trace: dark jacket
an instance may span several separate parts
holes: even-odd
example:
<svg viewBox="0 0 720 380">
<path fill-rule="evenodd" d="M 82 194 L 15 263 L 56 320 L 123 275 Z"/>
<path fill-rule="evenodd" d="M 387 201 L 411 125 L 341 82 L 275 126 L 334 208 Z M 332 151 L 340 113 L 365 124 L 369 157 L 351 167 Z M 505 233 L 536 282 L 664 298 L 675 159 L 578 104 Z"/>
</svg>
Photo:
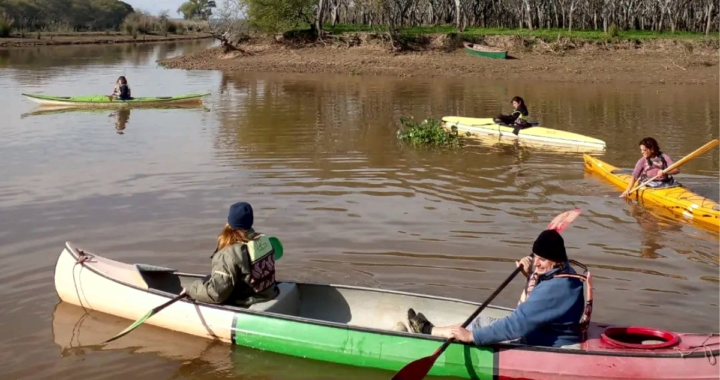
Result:
<svg viewBox="0 0 720 380">
<path fill-rule="evenodd" d="M 187 288 L 187 293 L 192 299 L 202 302 L 220 304 L 228 304 L 238 306 L 249 306 L 256 303 L 274 299 L 278 294 L 277 285 L 275 281 L 274 258 L 275 251 L 267 237 L 263 236 L 257 241 L 251 241 L 253 248 L 245 244 L 235 244 L 224 248 L 213 255 L 212 260 L 212 272 L 209 278 L 203 281 L 196 281 Z"/>
<path fill-rule="evenodd" d="M 487 326 L 473 331 L 473 338 L 476 345 L 487 345 L 499 342 L 521 338 L 521 343 L 529 345 L 544 346 L 559 346 L 575 344 L 581 341 L 581 334 L 579 330 L 579 323 L 584 311 L 585 304 L 583 292 L 583 281 L 573 278 L 553 278 L 553 275 L 558 274 L 558 269 L 554 269 L 538 277 L 536 285 L 526 301 L 520 304 L 510 315 Z M 566 261 L 567 273 L 576 273 Z"/>
<path fill-rule="evenodd" d="M 121 84 L 116 91 L 116 93 L 117 97 L 121 100 L 128 100 L 132 99 L 131 92 L 129 86 L 125 84 Z"/>
</svg>

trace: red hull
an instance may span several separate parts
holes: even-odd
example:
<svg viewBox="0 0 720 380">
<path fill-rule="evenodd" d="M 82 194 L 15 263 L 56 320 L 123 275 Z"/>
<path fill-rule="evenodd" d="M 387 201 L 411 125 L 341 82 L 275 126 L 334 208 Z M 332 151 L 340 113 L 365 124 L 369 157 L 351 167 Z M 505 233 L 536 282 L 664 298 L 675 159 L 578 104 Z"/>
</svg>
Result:
<svg viewBox="0 0 720 380">
<path fill-rule="evenodd" d="M 601 335 L 607 326 L 591 324 L 588 334 L 588 338 L 576 352 L 563 349 L 555 351 L 544 350 L 506 349 L 498 352 L 498 373 L 496 378 L 500 380 L 574 380 L 582 379 L 607 380 L 720 380 L 720 365 L 717 360 L 720 353 L 720 336 L 716 334 L 687 334 L 677 333 L 681 342 L 669 348 L 645 349 L 614 347 L 601 340 Z"/>
</svg>

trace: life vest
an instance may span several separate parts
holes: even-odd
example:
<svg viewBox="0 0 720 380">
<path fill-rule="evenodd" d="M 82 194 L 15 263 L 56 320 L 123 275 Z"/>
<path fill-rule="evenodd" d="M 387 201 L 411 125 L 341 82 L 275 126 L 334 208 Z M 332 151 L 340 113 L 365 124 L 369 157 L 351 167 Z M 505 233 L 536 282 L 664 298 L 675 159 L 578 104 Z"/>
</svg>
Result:
<svg viewBox="0 0 720 380">
<path fill-rule="evenodd" d="M 591 319 L 593 300 L 592 279 L 591 274 L 585 265 L 575 260 L 568 260 L 572 265 L 583 269 L 583 274 L 560 273 L 552 275 L 546 280 L 554 278 L 575 278 L 583 281 L 585 292 L 585 307 L 583 313 L 579 322 L 578 329 L 582 336 L 582 340 L 585 340 L 588 327 Z M 527 282 L 526 287 L 523 291 L 519 304 L 525 301 L 531 295 L 534 286 L 529 289 L 530 281 Z M 531 276 L 536 276 L 534 272 Z"/>
<path fill-rule="evenodd" d="M 274 257 L 275 253 L 273 245 L 265 235 L 260 234 L 260 237 L 256 240 L 252 240 L 244 244 L 249 259 L 250 275 L 248 283 L 254 292 L 259 293 L 269 288 L 275 284 L 275 261 Z"/>
<path fill-rule="evenodd" d="M 663 157 L 661 153 L 655 157 L 646 159 L 644 167 L 640 177 L 642 181 L 652 178 L 668 167 L 666 160 Z M 673 180 L 672 176 L 664 174 L 655 179 L 654 181 L 669 182 Z"/>
<path fill-rule="evenodd" d="M 523 104 L 518 107 L 518 108 L 514 110 L 513 114 L 517 114 L 517 120 L 526 120 L 529 113 L 526 106 Z"/>
<path fill-rule="evenodd" d="M 570 263 L 583 269 L 583 274 L 575 274 L 563 273 L 552 276 L 554 278 L 575 278 L 583 281 L 585 290 L 585 307 L 579 323 L 579 331 L 582 335 L 582 340 L 585 340 L 591 318 L 593 306 L 593 300 L 592 279 L 591 274 L 585 265 L 575 260 L 569 260 Z"/>
</svg>

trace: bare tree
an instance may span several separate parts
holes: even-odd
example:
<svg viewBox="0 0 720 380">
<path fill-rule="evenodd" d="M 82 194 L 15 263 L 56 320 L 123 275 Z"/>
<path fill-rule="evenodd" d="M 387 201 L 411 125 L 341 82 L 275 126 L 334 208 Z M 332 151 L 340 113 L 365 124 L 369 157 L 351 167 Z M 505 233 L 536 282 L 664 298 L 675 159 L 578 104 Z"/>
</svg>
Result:
<svg viewBox="0 0 720 380">
<path fill-rule="evenodd" d="M 215 39 L 219 40 L 225 53 L 232 51 L 239 51 L 244 54 L 248 54 L 248 52 L 240 48 L 239 44 L 243 42 L 248 38 L 250 30 L 243 16 L 247 14 L 245 4 L 239 0 L 223 0 L 222 4 L 218 9 L 216 20 L 210 20 L 209 27 L 210 33 Z"/>
</svg>

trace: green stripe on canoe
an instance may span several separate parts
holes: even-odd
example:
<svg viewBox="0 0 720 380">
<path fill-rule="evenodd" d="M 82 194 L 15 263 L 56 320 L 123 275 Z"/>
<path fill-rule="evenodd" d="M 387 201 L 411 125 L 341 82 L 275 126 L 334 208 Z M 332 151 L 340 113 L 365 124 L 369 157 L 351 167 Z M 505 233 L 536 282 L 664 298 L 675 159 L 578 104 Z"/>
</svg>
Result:
<svg viewBox="0 0 720 380">
<path fill-rule="evenodd" d="M 410 362 L 419 358 L 430 355 L 442 345 L 441 341 L 389 334 L 377 333 L 301 322 L 242 313 L 236 313 L 234 325 L 234 342 L 238 345 L 288 355 L 361 367 L 377 368 L 393 371 L 397 371 Z M 493 380 L 494 352 L 492 348 L 458 344 L 451 344 L 438 359 L 429 374 L 441 376 L 454 376 L 467 379 Z"/>
</svg>

